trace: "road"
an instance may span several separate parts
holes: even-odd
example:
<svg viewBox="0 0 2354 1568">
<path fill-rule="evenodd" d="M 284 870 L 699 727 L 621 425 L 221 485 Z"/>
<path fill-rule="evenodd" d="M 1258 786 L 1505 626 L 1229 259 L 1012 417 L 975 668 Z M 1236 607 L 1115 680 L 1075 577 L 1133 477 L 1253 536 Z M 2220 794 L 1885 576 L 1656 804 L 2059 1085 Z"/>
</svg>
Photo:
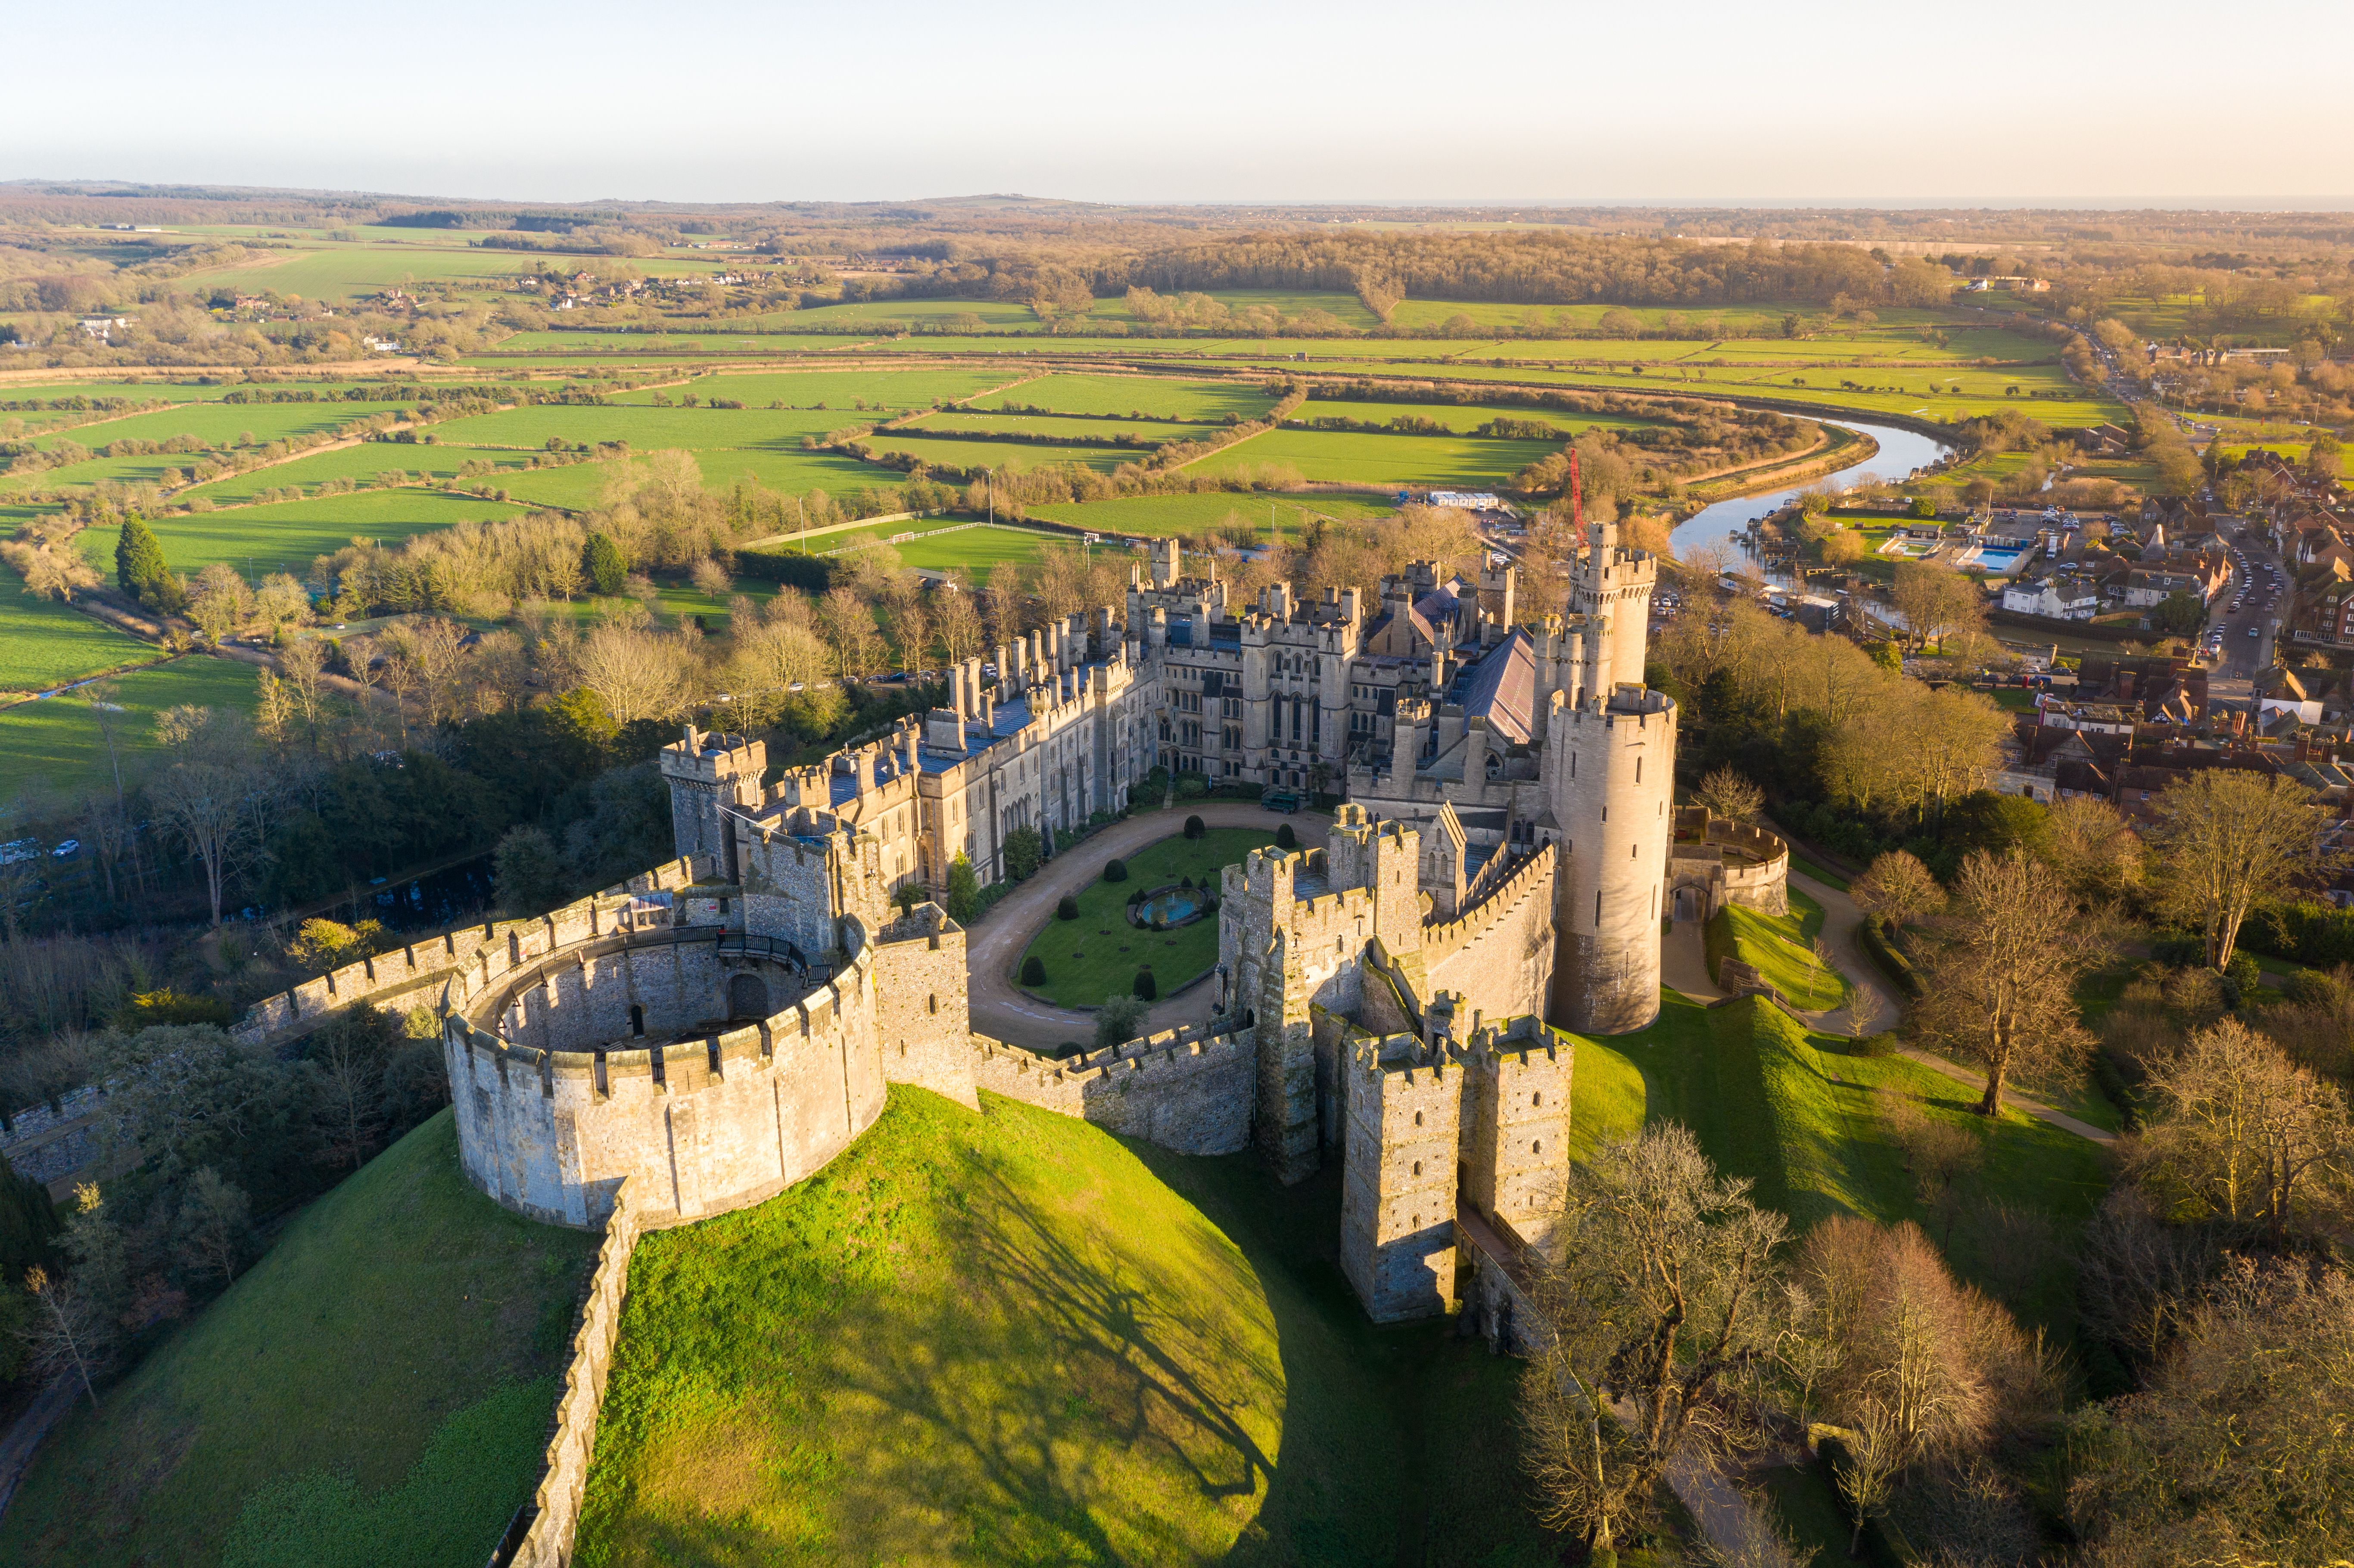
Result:
<svg viewBox="0 0 2354 1568">
<path fill-rule="evenodd" d="M 2289 590 L 2292 576 L 2272 549 L 2268 536 L 2252 527 L 2228 545 L 2234 557 L 2232 581 L 2213 603 L 2211 630 L 2221 631 L 2220 640 L 2210 639 L 2209 647 L 2220 646 L 2219 660 L 2210 681 L 2211 701 L 2219 696 L 2236 696 L 2243 700 L 2251 694 L 2245 683 L 2272 663 L 2278 627 L 2290 611 Z M 2232 690 L 2217 689 L 2228 682 Z"/>
<path fill-rule="evenodd" d="M 1253 801 L 1192 800 L 1163 808 L 1143 808 L 1048 861 L 1039 872 L 970 925 L 968 938 L 969 999 L 972 1031 L 1016 1044 L 1048 1050 L 1067 1040 L 1093 1046 L 1093 1012 L 1055 1007 L 1023 993 L 1013 982 L 1017 965 L 1032 937 L 1052 916 L 1058 900 L 1095 882 L 1108 859 L 1130 856 L 1150 844 L 1180 834 L 1186 816 L 1198 814 L 1210 827 L 1257 827 L 1271 832 L 1283 822 L 1291 822 L 1303 848 L 1321 848 L 1331 820 L 1327 816 L 1271 812 Z M 1151 1006 L 1146 1028 L 1153 1033 L 1209 1019 L 1215 1001 L 1215 980 L 1208 979 Z"/>
</svg>

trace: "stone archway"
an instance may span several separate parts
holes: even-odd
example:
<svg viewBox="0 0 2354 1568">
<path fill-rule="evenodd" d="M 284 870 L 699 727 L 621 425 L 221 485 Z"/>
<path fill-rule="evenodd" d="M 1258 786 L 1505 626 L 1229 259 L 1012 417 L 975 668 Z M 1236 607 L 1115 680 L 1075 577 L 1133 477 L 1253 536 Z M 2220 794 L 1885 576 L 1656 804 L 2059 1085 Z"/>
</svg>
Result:
<svg viewBox="0 0 2354 1568">
<path fill-rule="evenodd" d="M 1696 917 L 1695 890 L 1689 886 L 1678 886 L 1673 891 L 1672 918 L 1679 922 L 1689 921 Z"/>
<path fill-rule="evenodd" d="M 728 1015 L 730 1019 L 762 1019 L 768 1017 L 770 1012 L 768 988 L 765 980 L 757 973 L 738 972 L 729 977 L 727 988 Z"/>
</svg>

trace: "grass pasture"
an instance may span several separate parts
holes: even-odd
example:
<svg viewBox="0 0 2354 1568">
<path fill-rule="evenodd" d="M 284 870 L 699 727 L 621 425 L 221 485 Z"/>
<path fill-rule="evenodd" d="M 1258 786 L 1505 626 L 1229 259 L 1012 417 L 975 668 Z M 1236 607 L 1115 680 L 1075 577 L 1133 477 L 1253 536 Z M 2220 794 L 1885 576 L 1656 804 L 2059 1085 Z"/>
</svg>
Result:
<svg viewBox="0 0 2354 1568">
<path fill-rule="evenodd" d="M 445 1109 L 297 1216 L 261 1261 L 109 1393 L 100 1412 L 78 1405 L 43 1446 L 0 1527 L 0 1560 L 59 1568 L 154 1563 L 229 1563 L 250 1568 L 400 1563 L 405 1568 L 472 1568 L 484 1561 L 535 1480 L 578 1288 L 598 1238 L 512 1215 L 468 1185 L 459 1168 L 453 1122 Z"/>
<path fill-rule="evenodd" d="M 1258 529 L 1263 538 L 1271 523 L 1291 536 L 1312 516 L 1320 515 L 1346 521 L 1389 514 L 1390 506 L 1369 498 L 1341 493 L 1278 495 L 1207 492 L 1195 493 L 1124 497 L 1095 502 L 1055 503 L 1030 509 L 1033 515 L 1067 525 L 1142 536 L 1203 535 L 1225 524 L 1229 517 Z"/>
<path fill-rule="evenodd" d="M 1553 427 L 1564 441 L 1584 431 L 1597 429 L 1633 430 L 1646 428 L 1649 422 L 1631 417 L 1572 415 L 1557 410 L 1512 407 L 1310 400 L 1288 418 L 1306 422 L 1326 418 L 1381 423 L 1404 417 L 1430 420 L 1458 434 L 1467 434 L 1490 420 L 1500 418 L 1540 422 Z"/>
<path fill-rule="evenodd" d="M 259 573 L 284 569 L 302 576 L 314 557 L 334 552 L 359 536 L 387 546 L 465 521 L 492 521 L 521 514 L 524 506 L 415 487 L 402 487 L 156 517 L 151 523 L 172 569 L 192 574 L 217 559 Z M 86 527 L 75 539 L 87 558 L 111 579 L 119 529 Z"/>
<path fill-rule="evenodd" d="M 188 274 L 179 281 L 183 287 L 196 293 L 224 288 L 342 303 L 408 282 L 503 283 L 536 267 L 537 259 L 522 252 L 464 248 L 461 243 L 437 249 L 419 245 L 327 244 L 315 247 L 272 244 L 266 259 Z"/>
<path fill-rule="evenodd" d="M 1063 1007 L 1092 1007 L 1113 996 L 1129 994 L 1140 969 L 1152 968 L 1160 997 L 1167 997 L 1216 962 L 1218 920 L 1213 913 L 1168 933 L 1140 929 L 1127 923 L 1124 906 L 1131 894 L 1192 879 L 1194 885 L 1216 887 L 1220 868 L 1241 861 L 1251 850 L 1273 843 L 1273 833 L 1249 828 L 1212 828 L 1198 841 L 1172 835 L 1125 858 L 1130 875 L 1122 883 L 1106 883 L 1099 875 L 1076 895 L 1079 917 L 1070 922 L 1050 917 L 1027 946 L 1023 958 L 1037 957 L 1045 968 L 1044 982 L 1029 988 Z M 1092 858 L 1099 873 L 1104 858 Z"/>
<path fill-rule="evenodd" d="M 546 404 L 501 410 L 451 421 L 434 428 L 442 441 L 470 446 L 542 450 L 552 438 L 577 443 L 627 441 L 635 452 L 666 449 L 707 450 L 799 450 L 801 439 L 858 422 L 857 415 L 814 410 L 718 409 L 705 408 L 590 407 Z"/>
<path fill-rule="evenodd" d="M 1078 465 L 1108 471 L 1123 463 L 1139 463 L 1150 455 L 1150 450 L 1109 446 L 1075 446 L 1032 444 L 1014 441 L 960 440 L 949 435 L 926 436 L 879 430 L 865 442 L 876 452 L 904 453 L 935 468 L 1020 470 L 1057 465 Z M 896 476 L 877 471 L 875 482 L 896 482 Z"/>
<path fill-rule="evenodd" d="M 58 601 L 33 596 L 13 572 L 0 572 L 0 694 L 24 694 L 48 690 L 84 673 L 107 669 L 154 654 L 149 645 Z"/>
<path fill-rule="evenodd" d="M 31 787 L 70 796 L 112 779 L 109 753 L 85 689 L 0 710 L 0 799 Z M 196 654 L 132 671 L 121 676 L 116 701 L 122 708 L 115 737 L 126 780 L 150 765 L 160 753 L 152 737 L 155 714 L 180 704 L 252 709 L 258 673 L 256 667 L 213 655 Z"/>
<path fill-rule="evenodd" d="M 46 449 L 65 439 L 93 448 L 122 439 L 163 440 L 186 434 L 214 447 L 267 443 L 275 440 L 334 431 L 348 423 L 396 407 L 390 404 L 334 402 L 242 405 L 191 401 L 168 408 L 80 426 L 36 442 Z M 155 461 L 185 466 L 194 461 L 191 454 L 160 455 Z"/>
<path fill-rule="evenodd" d="M 1275 396 L 1255 380 L 1190 380 L 1142 375 L 1055 373 L 1032 379 L 975 401 L 974 408 L 1034 407 L 1056 412 L 1081 415 L 1123 415 L 1135 413 L 1221 424 L 1230 414 L 1244 420 L 1260 416 L 1275 404 Z"/>
<path fill-rule="evenodd" d="M 1354 483 L 1384 486 L 1479 489 L 1503 482 L 1520 470 L 1560 450 L 1559 443 L 1540 440 L 1498 440 L 1463 436 L 1427 437 L 1278 429 L 1246 439 L 1185 466 L 1189 471 L 1209 474 L 1228 473 L 1247 466 L 1280 465 L 1295 469 L 1306 482 Z"/>
<path fill-rule="evenodd" d="M 699 376 L 684 386 L 642 388 L 610 395 L 609 401 L 616 405 L 651 404 L 658 395 L 675 402 L 684 394 L 739 400 L 749 408 L 764 408 L 775 402 L 798 410 L 822 407 L 839 413 L 851 410 L 854 400 L 901 410 L 926 408 L 937 399 L 955 403 L 993 390 L 1020 376 L 1021 371 L 942 367 L 903 371 L 717 372 Z"/>
<path fill-rule="evenodd" d="M 903 429 L 917 434 L 985 433 L 1037 438 L 1076 439 L 1097 444 L 1123 437 L 1138 439 L 1155 446 L 1171 441 L 1199 440 L 1214 431 L 1202 426 L 1170 422 L 998 413 L 958 409 L 927 414 Z"/>
<path fill-rule="evenodd" d="M 444 444 L 365 441 L 314 453 L 192 487 L 186 494 L 205 496 L 222 505 L 249 502 L 265 491 L 291 486 L 309 487 L 334 478 L 373 482 L 382 473 L 398 471 L 413 479 L 452 480 L 466 462 L 481 459 L 510 471 L 524 466 L 524 454 L 513 450 L 476 449 Z"/>
</svg>

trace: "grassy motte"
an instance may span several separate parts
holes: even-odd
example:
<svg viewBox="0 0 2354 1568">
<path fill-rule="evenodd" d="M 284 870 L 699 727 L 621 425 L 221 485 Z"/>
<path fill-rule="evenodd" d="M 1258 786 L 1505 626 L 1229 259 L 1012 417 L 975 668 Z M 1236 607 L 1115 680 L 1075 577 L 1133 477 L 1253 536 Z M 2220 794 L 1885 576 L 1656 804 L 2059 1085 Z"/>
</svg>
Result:
<svg viewBox="0 0 2354 1568">
<path fill-rule="evenodd" d="M 1435 1323 L 1380 1330 L 1366 1322 L 1337 1266 L 1338 1171 L 1285 1190 L 1250 1156 L 1182 1158 L 992 1096 L 978 1115 L 919 1090 L 896 1088 L 884 1118 L 821 1174 L 762 1206 L 647 1238 L 637 1255 L 578 1543 L 582 1565 L 842 1563 L 1358 1564 L 1390 1561 L 1525 1568 L 1558 1562 L 1561 1544 L 1536 1527 L 1515 1462 L 1511 1407 L 1516 1368 Z"/>
<path fill-rule="evenodd" d="M 1129 874 L 1126 882 L 1106 884 L 1099 874 L 1109 856 L 1082 845 L 1073 852 L 1092 866 L 1096 878 L 1076 894 L 1080 917 L 1068 921 L 1049 917 L 1023 952 L 1042 961 L 1046 979 L 1030 989 L 1064 1007 L 1091 1006 L 1130 991 L 1138 969 L 1151 967 L 1159 995 L 1165 998 L 1216 963 L 1218 922 L 1214 913 L 1165 933 L 1129 926 L 1124 908 L 1132 893 L 1179 883 L 1184 876 L 1215 890 L 1221 867 L 1242 861 L 1251 850 L 1275 842 L 1272 832 L 1254 828 L 1214 828 L 1198 841 L 1173 835 L 1124 858 Z"/>
<path fill-rule="evenodd" d="M 324 1568 L 366 1564 L 478 1568 L 535 1482 L 579 1287 L 597 1238 L 515 1217 L 468 1186 L 459 1169 L 453 1122 L 446 1111 L 417 1128 L 302 1214 L 251 1271 L 103 1397 L 99 1413 L 83 1404 L 48 1438 L 0 1526 L 0 1562 L 32 1564 L 229 1563 L 243 1568 Z"/>
</svg>

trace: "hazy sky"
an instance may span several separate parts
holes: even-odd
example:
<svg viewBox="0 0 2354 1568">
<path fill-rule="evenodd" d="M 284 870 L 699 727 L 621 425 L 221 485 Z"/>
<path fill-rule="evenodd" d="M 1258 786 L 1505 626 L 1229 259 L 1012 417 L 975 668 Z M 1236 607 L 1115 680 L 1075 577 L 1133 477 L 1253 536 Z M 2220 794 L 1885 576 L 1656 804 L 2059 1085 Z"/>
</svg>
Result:
<svg viewBox="0 0 2354 1568">
<path fill-rule="evenodd" d="M 2354 4 L 2274 0 L 2020 5 L 1530 4 L 1005 3 L 524 5 L 417 0 L 367 6 L 271 1 L 193 8 L 155 0 L 86 0 L 16 10 L 0 110 L 0 175 L 292 185 L 491 198 L 872 199 L 1002 192 L 1114 201 L 2127 201 L 2266 204 L 2354 195 L 2354 99 L 2341 85 L 2354 46 Z"/>
</svg>

